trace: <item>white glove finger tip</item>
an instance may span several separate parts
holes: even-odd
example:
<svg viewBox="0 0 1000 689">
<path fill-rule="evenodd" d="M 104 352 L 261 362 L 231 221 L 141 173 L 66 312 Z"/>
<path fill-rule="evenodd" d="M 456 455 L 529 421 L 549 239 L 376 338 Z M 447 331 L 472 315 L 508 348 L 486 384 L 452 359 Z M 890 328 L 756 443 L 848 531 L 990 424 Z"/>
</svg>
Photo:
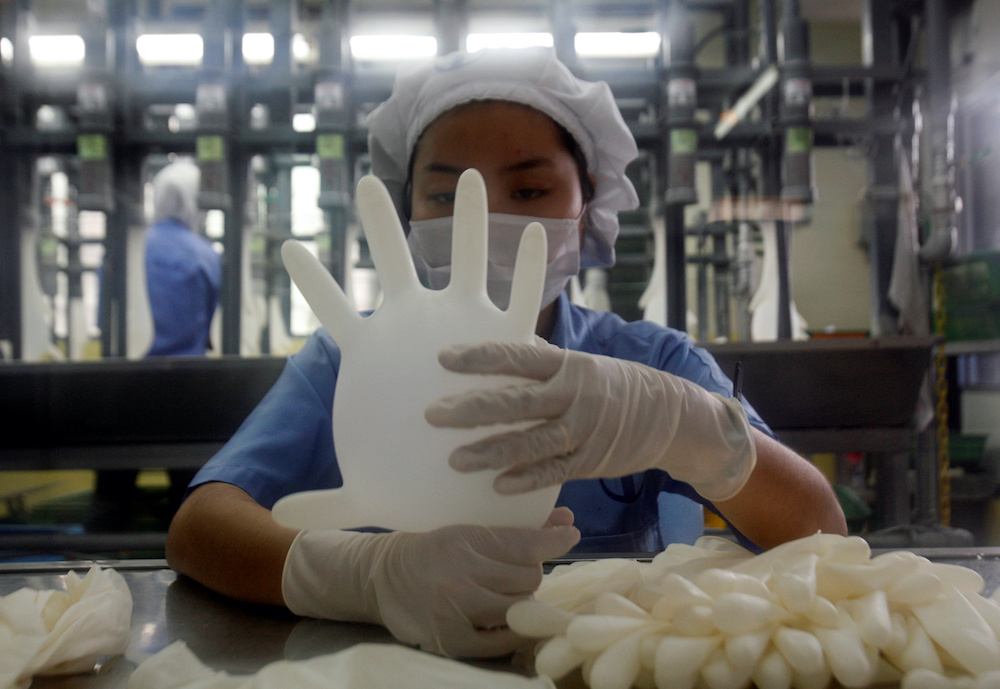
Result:
<svg viewBox="0 0 1000 689">
<path fill-rule="evenodd" d="M 323 265 L 302 243 L 295 240 L 287 240 L 281 247 L 282 261 L 287 271 L 306 299 L 308 304 L 322 324 L 333 337 L 342 341 L 347 335 L 350 326 L 361 318 L 350 305 L 343 291 Z"/>
<path fill-rule="evenodd" d="M 412 289 L 419 285 L 414 266 L 396 208 L 388 191 L 380 180 L 372 175 L 367 175 L 360 180 L 357 187 L 357 207 L 384 295 L 387 296 Z"/>
<path fill-rule="evenodd" d="M 488 221 L 487 194 L 484 180 L 476 169 L 468 169 L 462 173 L 457 184 L 453 218 L 452 245 L 452 254 L 457 260 L 453 262 L 451 280 L 447 289 L 463 295 L 485 294 L 486 283 L 488 244 Z"/>
<path fill-rule="evenodd" d="M 544 285 L 547 251 L 547 237 L 541 224 L 534 222 L 527 226 L 521 238 L 515 265 L 511 293 L 510 304 L 506 316 L 519 324 L 524 329 L 533 330 L 541 304 Z"/>
<path fill-rule="evenodd" d="M 470 473 L 489 468 L 487 464 L 483 463 L 480 456 L 463 448 L 457 448 L 449 457 L 449 466 L 456 471 L 463 473 Z"/>
</svg>

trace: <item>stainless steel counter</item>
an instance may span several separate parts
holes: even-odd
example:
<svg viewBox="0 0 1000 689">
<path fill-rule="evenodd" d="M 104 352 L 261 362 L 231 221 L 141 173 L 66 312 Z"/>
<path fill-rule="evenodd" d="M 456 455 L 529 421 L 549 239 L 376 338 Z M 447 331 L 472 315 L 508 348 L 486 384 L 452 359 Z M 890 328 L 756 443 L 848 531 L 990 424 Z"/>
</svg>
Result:
<svg viewBox="0 0 1000 689">
<path fill-rule="evenodd" d="M 361 642 L 395 643 L 390 634 L 381 627 L 297 618 L 284 610 L 241 604 L 216 594 L 188 579 L 178 576 L 161 561 L 99 562 L 102 566 L 114 568 L 122 574 L 129 586 L 133 597 L 132 638 L 126 654 L 107 660 L 96 674 L 56 678 L 38 678 L 31 689 L 123 689 L 133 669 L 146 658 L 158 652 L 174 641 L 183 640 L 207 666 L 233 673 L 253 673 L 268 663 L 282 659 L 299 660 L 339 651 Z M 0 565 L 0 595 L 6 595 L 20 588 L 46 589 L 63 588 L 63 575 L 71 569 L 86 571 L 91 562 Z M 1000 548 L 934 548 L 913 550 L 935 561 L 962 565 L 978 571 L 986 581 L 985 593 L 991 593 L 1000 586 Z M 475 662 L 482 667 L 528 675 L 528 659 L 516 655 L 513 659 Z"/>
<path fill-rule="evenodd" d="M 299 618 L 282 609 L 241 604 L 214 593 L 191 580 L 177 575 L 162 560 L 99 562 L 103 567 L 112 567 L 122 574 L 129 586 L 133 599 L 131 642 L 124 655 L 108 659 L 95 674 L 54 678 L 36 678 L 30 689 L 124 689 L 132 670 L 140 663 L 175 641 L 183 640 L 202 662 L 214 669 L 241 674 L 253 673 L 269 663 L 279 660 L 301 660 L 342 650 L 362 642 L 396 643 L 383 627 Z M 93 563 L 0 564 L 0 597 L 23 587 L 35 589 L 64 589 L 63 576 L 71 569 L 83 574 Z M 499 661 L 475 661 L 477 666 L 527 675 L 527 658 Z"/>
</svg>

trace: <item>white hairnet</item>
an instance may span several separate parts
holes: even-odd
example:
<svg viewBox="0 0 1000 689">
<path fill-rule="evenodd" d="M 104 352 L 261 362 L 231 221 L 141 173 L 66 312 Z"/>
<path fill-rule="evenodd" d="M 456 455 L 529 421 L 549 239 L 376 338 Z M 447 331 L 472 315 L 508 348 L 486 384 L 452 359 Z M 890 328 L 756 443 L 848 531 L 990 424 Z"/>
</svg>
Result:
<svg viewBox="0 0 1000 689">
<path fill-rule="evenodd" d="M 193 230 L 198 229 L 199 219 L 199 210 L 197 200 L 200 181 L 200 170 L 193 162 L 179 161 L 168 165 L 155 175 L 153 179 L 154 209 L 153 222 L 168 218 L 173 218 L 185 224 Z"/>
<path fill-rule="evenodd" d="M 617 212 L 638 206 L 636 191 L 625 173 L 626 165 L 637 156 L 637 145 L 619 111 L 609 86 L 604 82 L 588 82 L 575 77 L 550 48 L 521 49 L 494 49 L 471 53 L 458 52 L 398 71 L 390 98 L 373 111 L 367 119 L 372 172 L 385 183 L 401 212 L 410 157 L 423 130 L 445 111 L 474 100 L 500 100 L 516 102 L 537 109 L 565 128 L 580 146 L 595 182 L 595 195 L 588 207 L 587 226 L 581 256 L 581 267 L 602 267 L 614 264 L 614 243 L 619 229 Z"/>
</svg>

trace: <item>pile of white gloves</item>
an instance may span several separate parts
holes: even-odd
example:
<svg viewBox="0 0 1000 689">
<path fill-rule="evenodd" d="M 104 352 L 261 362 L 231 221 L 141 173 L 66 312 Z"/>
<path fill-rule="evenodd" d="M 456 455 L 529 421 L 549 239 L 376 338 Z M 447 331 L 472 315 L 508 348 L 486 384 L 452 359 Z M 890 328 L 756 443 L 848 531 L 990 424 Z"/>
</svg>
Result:
<svg viewBox="0 0 1000 689">
<path fill-rule="evenodd" d="M 301 531 L 289 551 L 284 564 L 282 591 L 286 605 L 295 614 L 311 617 L 382 624 L 401 641 L 435 653 L 456 657 L 486 657 L 504 655 L 524 644 L 524 639 L 508 630 L 504 617 L 511 603 L 531 596 L 542 580 L 542 563 L 565 554 L 579 539 L 579 532 L 568 524 L 572 518 L 568 510 L 554 510 L 551 525 L 540 529 L 451 526 L 425 533 L 392 532 L 375 534 L 329 530 Z"/>
<path fill-rule="evenodd" d="M 536 646 L 536 671 L 557 680 L 579 668 L 584 681 L 594 689 L 626 689 L 631 686 L 664 689 L 747 689 L 811 689 L 892 686 L 907 689 L 987 689 L 1000 687 L 1000 604 L 982 595 L 984 579 L 970 568 L 929 561 L 908 551 L 890 552 L 872 557 L 867 543 L 859 537 L 819 534 L 783 544 L 757 556 L 728 541 L 706 537 L 692 546 L 673 544 L 647 564 L 625 559 L 606 559 L 556 567 L 544 580 L 533 600 L 515 603 L 507 613 L 511 628 L 526 636 L 544 639 Z"/>
<path fill-rule="evenodd" d="M 439 355 L 439 362 L 447 369 L 458 373 L 514 376 L 528 381 L 501 388 L 479 389 L 443 398 L 430 405 L 424 414 L 431 424 L 444 427 L 468 428 L 492 424 L 534 421 L 538 424 L 526 430 L 500 434 L 455 450 L 450 459 L 451 466 L 459 471 L 502 470 L 493 484 L 499 493 L 519 493 L 576 479 L 618 477 L 651 469 L 662 469 L 678 480 L 688 483 L 704 497 L 714 501 L 728 500 L 742 490 L 756 463 L 756 451 L 747 415 L 737 398 L 725 398 L 677 376 L 635 362 L 561 349 L 538 340 L 535 345 L 491 342 L 445 348 Z"/>
<path fill-rule="evenodd" d="M 93 566 L 83 578 L 71 571 L 65 576 L 66 590 L 36 590 L 24 588 L 0 598 L 0 689 L 26 689 L 35 675 L 73 674 L 92 671 L 100 658 L 123 653 L 129 643 L 132 606 L 132 598 L 124 579 L 117 572 Z"/>
</svg>

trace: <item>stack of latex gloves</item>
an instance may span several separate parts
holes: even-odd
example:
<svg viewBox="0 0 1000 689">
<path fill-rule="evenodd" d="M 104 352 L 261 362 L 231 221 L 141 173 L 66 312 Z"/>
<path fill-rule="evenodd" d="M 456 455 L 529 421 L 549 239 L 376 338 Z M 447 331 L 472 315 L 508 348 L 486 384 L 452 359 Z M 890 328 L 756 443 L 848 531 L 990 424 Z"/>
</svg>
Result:
<svg viewBox="0 0 1000 689">
<path fill-rule="evenodd" d="M 1000 604 L 979 594 L 985 585 L 979 573 L 961 566 L 935 563 L 909 552 L 891 552 L 874 556 L 862 538 L 818 534 L 754 555 L 724 539 L 701 539 L 693 546 L 673 544 L 649 563 L 614 558 L 559 566 L 544 578 L 534 600 L 517 601 L 506 614 L 510 628 L 525 636 L 543 639 L 536 647 L 535 670 L 557 680 L 580 668 L 585 682 L 595 689 L 657 688 L 664 689 L 742 689 L 752 685 L 762 689 L 822 689 L 829 686 L 874 687 L 886 684 L 904 689 L 983 689 L 1000 687 Z"/>
<path fill-rule="evenodd" d="M 507 673 L 487 670 L 394 644 L 359 644 L 340 652 L 298 661 L 279 661 L 268 664 L 254 675 L 239 676 L 212 670 L 201 663 L 183 642 L 177 641 L 143 662 L 130 677 L 127 689 L 288 689 L 362 689 L 404 687 L 408 689 L 555 689 L 548 677 L 529 678 Z"/>
<path fill-rule="evenodd" d="M 119 573 L 93 566 L 83 578 L 70 571 L 65 578 L 66 591 L 22 589 L 0 598 L 0 689 L 25 689 L 35 675 L 71 674 L 92 671 L 100 658 L 123 653 L 129 643 L 132 599 L 127 585 Z"/>
</svg>

